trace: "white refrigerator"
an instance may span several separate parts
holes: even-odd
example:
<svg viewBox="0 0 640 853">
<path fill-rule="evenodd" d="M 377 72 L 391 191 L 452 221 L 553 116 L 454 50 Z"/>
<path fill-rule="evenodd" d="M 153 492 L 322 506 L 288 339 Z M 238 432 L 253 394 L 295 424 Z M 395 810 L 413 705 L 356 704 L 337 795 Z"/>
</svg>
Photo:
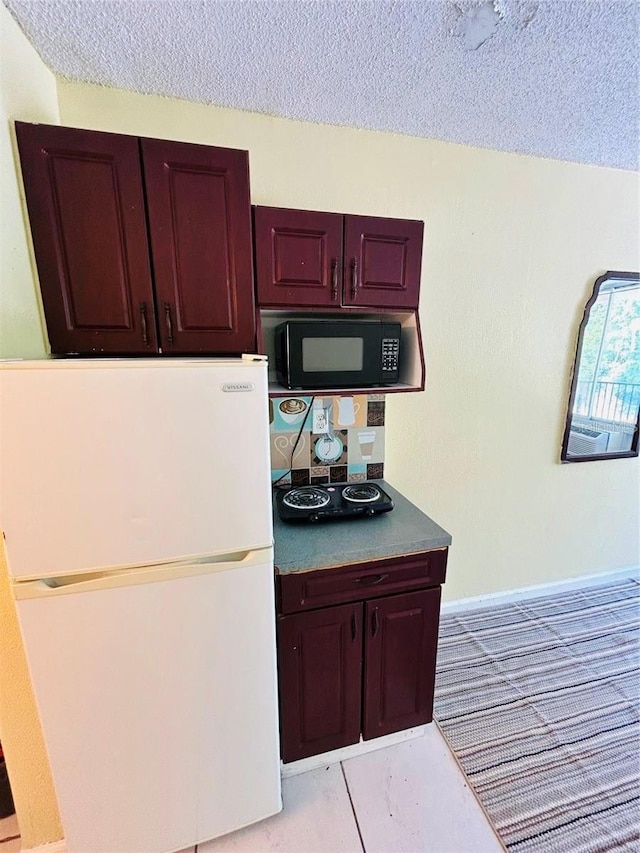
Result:
<svg viewBox="0 0 640 853">
<path fill-rule="evenodd" d="M 68 853 L 170 853 L 229 832 L 278 812 L 281 808 L 277 703 L 272 531 L 266 362 L 254 356 L 235 359 L 77 359 L 0 363 L 0 525 L 26 653 L 56 789 Z"/>
</svg>

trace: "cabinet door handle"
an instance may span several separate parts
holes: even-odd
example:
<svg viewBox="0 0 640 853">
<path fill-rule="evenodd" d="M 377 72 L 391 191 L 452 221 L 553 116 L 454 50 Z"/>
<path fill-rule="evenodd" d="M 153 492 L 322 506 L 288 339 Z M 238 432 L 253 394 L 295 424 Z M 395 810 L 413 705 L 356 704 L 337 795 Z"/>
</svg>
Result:
<svg viewBox="0 0 640 853">
<path fill-rule="evenodd" d="M 148 345 L 147 317 L 146 307 L 146 303 L 142 301 L 139 306 L 141 322 L 142 339 L 144 345 Z"/>
<path fill-rule="evenodd" d="M 351 296 L 354 301 L 357 297 L 358 287 L 358 262 L 356 258 L 352 258 L 351 263 Z"/>
<path fill-rule="evenodd" d="M 167 333 L 167 340 L 169 344 L 173 344 L 173 334 L 171 312 L 171 308 L 170 303 L 166 302 L 164 305 L 165 313 L 165 318 Z"/>
<path fill-rule="evenodd" d="M 338 297 L 338 258 L 333 258 L 331 262 L 332 280 L 331 297 L 332 301 L 336 301 Z"/>
<path fill-rule="evenodd" d="M 358 634 L 357 618 L 355 613 L 352 614 L 351 622 L 352 640 L 356 641 Z"/>
<path fill-rule="evenodd" d="M 377 608 L 374 608 L 372 615 L 372 637 L 376 637 L 379 629 L 379 622 Z"/>
<path fill-rule="evenodd" d="M 372 586 L 377 585 L 381 583 L 389 577 L 389 573 L 385 573 L 373 577 L 371 576 L 367 576 L 355 578 L 354 581 L 357 584 L 361 584 L 367 586 Z"/>
</svg>

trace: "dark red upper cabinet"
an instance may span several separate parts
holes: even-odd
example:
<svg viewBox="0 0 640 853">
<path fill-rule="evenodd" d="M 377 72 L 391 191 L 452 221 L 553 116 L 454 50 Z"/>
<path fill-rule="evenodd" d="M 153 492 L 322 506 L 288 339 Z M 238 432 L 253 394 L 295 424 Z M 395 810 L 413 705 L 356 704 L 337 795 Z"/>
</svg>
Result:
<svg viewBox="0 0 640 853">
<path fill-rule="evenodd" d="M 438 634 L 440 587 L 365 602 L 365 632 L 364 719 L 363 736 L 365 740 L 430 722 L 432 718 L 436 655 Z"/>
<path fill-rule="evenodd" d="M 340 307 L 342 292 L 342 258 L 343 218 L 341 214 L 257 206 L 254 210 L 254 231 L 258 303 L 265 306 L 289 305 L 323 307 Z"/>
<path fill-rule="evenodd" d="M 359 307 L 392 309 L 417 309 L 419 299 L 423 230 L 423 222 L 257 206 L 254 213 L 257 290 L 258 304 L 263 307 L 326 308 Z"/>
<path fill-rule="evenodd" d="M 156 329 L 138 143 L 135 137 L 52 126 L 16 123 L 16 132 L 34 247 L 51 349 L 55 354 L 152 353 L 157 351 Z"/>
<path fill-rule="evenodd" d="M 244 151 L 152 139 L 141 140 L 161 345 L 163 351 L 177 353 L 235 353 L 255 350 L 255 311 L 254 307 L 248 153 Z"/>
<path fill-rule="evenodd" d="M 351 306 L 371 306 L 375 307 L 413 309 L 418 307 L 424 223 L 420 221 L 346 215 L 344 237 L 344 304 Z"/>
</svg>

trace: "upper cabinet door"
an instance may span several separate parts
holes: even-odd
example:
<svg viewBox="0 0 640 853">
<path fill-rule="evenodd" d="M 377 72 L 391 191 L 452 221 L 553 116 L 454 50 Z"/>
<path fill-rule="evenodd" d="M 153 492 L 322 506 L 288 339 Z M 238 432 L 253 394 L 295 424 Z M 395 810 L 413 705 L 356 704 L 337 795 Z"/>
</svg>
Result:
<svg viewBox="0 0 640 853">
<path fill-rule="evenodd" d="M 152 353 L 157 351 L 156 330 L 138 144 L 135 137 L 52 126 L 15 123 L 27 203 L 50 344 L 53 353 Z"/>
<path fill-rule="evenodd" d="M 365 604 L 365 635 L 364 717 L 363 736 L 365 740 L 430 722 L 432 718 L 440 597 L 441 592 L 439 587 L 370 601 Z"/>
<path fill-rule="evenodd" d="M 409 309 L 418 308 L 423 234 L 424 224 L 420 221 L 345 215 L 344 273 L 344 305 Z"/>
<path fill-rule="evenodd" d="M 249 189 L 248 152 L 243 151 L 152 139 L 142 139 L 142 150 L 160 336 L 163 351 L 174 353 L 235 353 L 255 351 L 255 313 L 253 291 L 251 220 Z"/>
<path fill-rule="evenodd" d="M 268 207 L 255 207 L 255 239 L 257 290 L 258 304 L 263 306 L 340 307 L 342 300 L 342 240 L 343 218 L 342 214 Z"/>
</svg>

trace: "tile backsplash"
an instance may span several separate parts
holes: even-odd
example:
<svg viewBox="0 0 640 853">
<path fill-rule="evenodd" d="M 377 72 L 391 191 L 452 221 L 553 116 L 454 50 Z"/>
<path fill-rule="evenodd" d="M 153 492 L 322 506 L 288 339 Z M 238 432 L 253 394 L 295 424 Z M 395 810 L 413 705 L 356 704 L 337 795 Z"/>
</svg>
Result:
<svg viewBox="0 0 640 853">
<path fill-rule="evenodd" d="M 308 396 L 269 399 L 271 464 L 272 480 L 284 484 L 302 485 L 335 482 L 355 482 L 384 477 L 385 405 L 384 394 L 346 396 L 316 396 L 315 400 L 329 413 L 329 432 L 325 434 L 312 434 L 314 397 Z"/>
</svg>

